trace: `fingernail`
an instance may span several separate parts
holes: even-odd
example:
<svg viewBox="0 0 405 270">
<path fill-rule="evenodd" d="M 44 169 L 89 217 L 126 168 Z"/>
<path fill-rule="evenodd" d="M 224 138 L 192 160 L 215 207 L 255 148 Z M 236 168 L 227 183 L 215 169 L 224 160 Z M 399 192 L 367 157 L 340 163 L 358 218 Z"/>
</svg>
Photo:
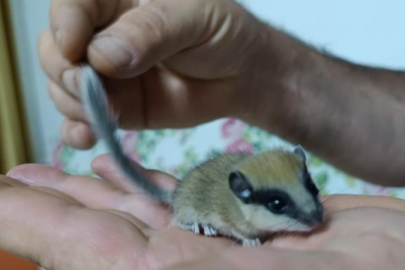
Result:
<svg viewBox="0 0 405 270">
<path fill-rule="evenodd" d="M 18 168 L 10 170 L 7 174 L 7 176 L 17 181 L 28 185 L 31 185 L 35 182 L 30 178 L 29 178 L 24 175 L 24 171 L 21 172 L 21 169 L 17 167 Z"/>
<path fill-rule="evenodd" d="M 65 87 L 68 91 L 76 96 L 79 94 L 79 90 L 77 78 L 77 69 L 69 69 L 65 71 L 62 76 L 63 83 Z"/>
<path fill-rule="evenodd" d="M 135 53 L 129 44 L 125 41 L 121 39 L 115 37 L 109 36 L 103 36 L 105 37 L 100 37 L 94 40 L 92 44 L 95 48 L 97 50 L 105 57 L 114 65 L 118 67 L 127 67 L 131 65 L 134 61 L 135 57 Z"/>
</svg>

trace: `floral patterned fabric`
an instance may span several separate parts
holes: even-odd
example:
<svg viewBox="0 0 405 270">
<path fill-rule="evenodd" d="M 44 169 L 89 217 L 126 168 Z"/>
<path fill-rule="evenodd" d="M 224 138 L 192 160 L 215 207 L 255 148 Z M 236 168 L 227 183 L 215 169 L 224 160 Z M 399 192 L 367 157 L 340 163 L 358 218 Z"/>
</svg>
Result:
<svg viewBox="0 0 405 270">
<path fill-rule="evenodd" d="M 138 132 L 134 131 L 121 131 L 122 144 L 128 156 L 137 162 L 150 169 L 158 169 L 172 174 L 180 179 L 189 170 L 200 163 L 221 153 L 228 152 L 244 151 L 253 153 L 275 147 L 292 148 L 293 146 L 279 138 L 262 130 L 235 119 L 222 119 L 194 128 L 179 130 L 163 130 Z M 366 183 L 360 179 L 356 179 L 336 169 L 314 156 L 308 153 L 308 163 L 309 169 L 322 194 L 346 193 L 351 194 L 370 194 L 391 196 L 405 198 L 405 189 L 391 188 L 386 188 Z M 106 151 L 101 143 L 97 145 L 90 151 L 83 151 L 75 150 L 58 141 L 53 149 L 51 162 L 53 166 L 64 170 L 71 174 L 92 175 L 90 164 L 93 159 Z"/>
</svg>

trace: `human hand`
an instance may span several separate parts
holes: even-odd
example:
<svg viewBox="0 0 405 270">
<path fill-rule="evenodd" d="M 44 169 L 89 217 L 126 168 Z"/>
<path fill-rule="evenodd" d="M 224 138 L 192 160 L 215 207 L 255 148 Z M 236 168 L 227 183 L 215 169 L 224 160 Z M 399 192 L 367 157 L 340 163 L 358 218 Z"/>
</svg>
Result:
<svg viewBox="0 0 405 270">
<path fill-rule="evenodd" d="M 99 180 L 89 177 L 67 175 L 58 170 L 38 165 L 26 165 L 15 168 L 8 175 L 21 181 L 18 182 L 6 177 L 0 179 L 0 248 L 30 260 L 50 270 L 71 269 L 233 269 L 268 269 L 269 265 L 277 269 L 357 269 L 402 269 L 405 261 L 402 255 L 405 250 L 405 230 L 404 201 L 385 197 L 337 195 L 325 198 L 325 207 L 330 220 L 329 226 L 309 237 L 285 237 L 276 239 L 258 248 L 244 248 L 227 239 L 201 236 L 172 227 L 168 227 L 171 218 L 168 209 L 153 202 L 126 183 L 104 155 L 93 163 L 93 170 L 106 180 Z M 145 171 L 151 180 L 167 188 L 174 187 L 175 179 L 165 174 L 154 171 Z"/>
<path fill-rule="evenodd" d="M 66 143 L 77 148 L 86 149 L 94 144 L 94 136 L 87 123 L 79 97 L 79 70 L 76 64 L 86 57 L 92 66 L 106 77 L 105 84 L 112 104 L 119 117 L 123 128 L 169 128 L 188 127 L 222 117 L 232 116 L 243 118 L 254 108 L 260 107 L 258 103 L 263 103 L 263 95 L 259 93 L 264 80 L 259 75 L 266 74 L 266 80 L 272 82 L 282 77 L 283 59 L 278 57 L 280 48 L 285 46 L 285 38 L 276 38 L 277 32 L 260 22 L 232 0 L 199 0 L 111 1 L 53 0 L 50 14 L 51 28 L 45 31 L 39 40 L 39 49 L 42 66 L 50 79 L 49 94 L 58 108 L 66 117 L 62 129 L 62 137 Z M 273 45 L 274 55 L 269 53 L 273 63 L 274 69 L 263 70 L 258 64 L 263 57 L 264 49 L 270 50 Z M 270 100 L 263 104 L 268 109 Z M 272 46 L 267 44 L 272 36 Z M 273 80 L 267 79 L 271 75 Z"/>
<path fill-rule="evenodd" d="M 95 172 L 109 181 L 89 177 L 68 175 L 58 170 L 40 165 L 25 165 L 15 168 L 9 172 L 8 177 L 0 176 L 0 248 L 38 264 L 48 270 L 113 269 L 125 270 L 158 269 L 180 262 L 196 258 L 210 251 L 224 249 L 232 244 L 226 239 L 212 239 L 197 236 L 190 232 L 183 231 L 174 227 L 169 227 L 171 216 L 169 210 L 145 197 L 133 186 L 129 186 L 105 156 L 95 160 L 93 167 Z M 173 188 L 176 182 L 175 178 L 163 173 L 145 170 L 145 174 L 152 180 L 168 189 Z M 20 180 L 15 181 L 9 177 Z"/>
<path fill-rule="evenodd" d="M 268 269 L 289 270 L 336 270 L 340 269 L 355 270 L 385 269 L 396 270 L 402 269 L 405 262 L 404 254 L 405 250 L 405 232 L 404 228 L 405 222 L 405 202 L 397 199 L 374 196 L 336 195 L 327 198 L 325 203 L 330 217 L 330 224 L 321 231 L 306 237 L 300 236 L 281 237 L 263 246 L 253 249 L 228 248 L 220 251 L 215 250 L 209 254 L 192 261 L 184 262 L 165 269 L 166 270 L 200 269 L 223 270 L 239 269 L 262 270 Z"/>
</svg>

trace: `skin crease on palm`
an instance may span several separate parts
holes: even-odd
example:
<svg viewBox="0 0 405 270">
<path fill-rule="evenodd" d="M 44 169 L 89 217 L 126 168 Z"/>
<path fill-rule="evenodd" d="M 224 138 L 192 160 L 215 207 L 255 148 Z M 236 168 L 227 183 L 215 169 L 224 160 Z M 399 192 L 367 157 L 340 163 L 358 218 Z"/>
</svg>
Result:
<svg viewBox="0 0 405 270">
<path fill-rule="evenodd" d="M 341 195 L 335 195 L 323 198 L 329 220 L 326 226 L 310 237 L 298 235 L 278 238 L 257 248 L 245 248 L 228 239 L 199 236 L 169 225 L 171 221 L 169 210 L 165 207 L 157 204 L 146 197 L 124 179 L 110 161 L 108 156 L 102 156 L 93 161 L 93 169 L 102 179 L 68 175 L 58 170 L 40 165 L 25 165 L 12 169 L 6 177 L 0 177 L 0 248 L 30 260 L 50 270 L 111 269 L 127 270 L 165 269 L 269 269 L 269 264 L 276 269 L 402 269 L 405 262 L 403 255 L 405 251 L 405 203 L 401 200 L 385 197 Z M 152 180 L 166 188 L 173 188 L 176 180 L 165 173 L 144 170 Z"/>
</svg>

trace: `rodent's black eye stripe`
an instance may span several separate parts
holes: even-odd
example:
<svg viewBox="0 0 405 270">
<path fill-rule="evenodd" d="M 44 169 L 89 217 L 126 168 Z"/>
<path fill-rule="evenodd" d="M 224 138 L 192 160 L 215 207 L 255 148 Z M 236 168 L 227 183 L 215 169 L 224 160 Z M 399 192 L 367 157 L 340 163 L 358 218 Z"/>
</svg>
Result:
<svg viewBox="0 0 405 270">
<path fill-rule="evenodd" d="M 309 172 L 308 171 L 307 167 L 305 165 L 303 175 L 304 181 L 304 185 L 307 190 L 314 196 L 318 196 L 319 195 L 319 191 L 316 185 L 315 185 L 313 180 Z"/>
<path fill-rule="evenodd" d="M 293 201 L 287 193 L 281 190 L 277 189 L 265 189 L 267 190 L 262 190 L 254 191 L 252 194 L 251 199 L 251 203 L 264 205 L 266 206 L 276 198 L 278 198 L 284 201 L 286 205 L 290 206 L 290 207 L 294 205 Z"/>
</svg>

